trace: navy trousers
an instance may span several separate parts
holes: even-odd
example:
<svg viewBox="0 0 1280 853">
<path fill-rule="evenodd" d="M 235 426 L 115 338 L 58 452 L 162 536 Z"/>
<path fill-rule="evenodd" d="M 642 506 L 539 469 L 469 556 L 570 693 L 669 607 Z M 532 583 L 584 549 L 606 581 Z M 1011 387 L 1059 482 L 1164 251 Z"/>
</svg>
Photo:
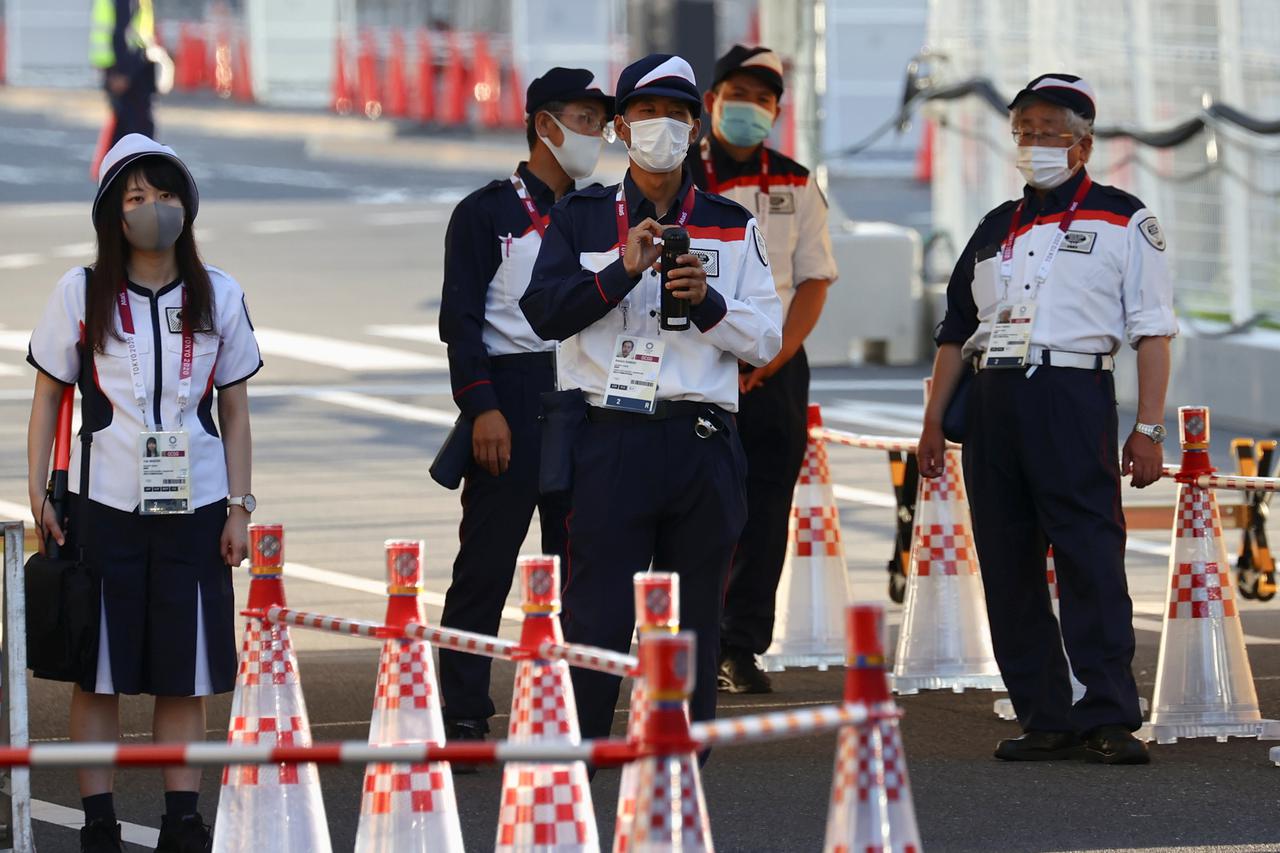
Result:
<svg viewBox="0 0 1280 853">
<path fill-rule="evenodd" d="M 563 595 L 565 639 L 623 652 L 630 647 L 635 622 L 633 575 L 650 569 L 677 573 L 680 578 L 680 616 L 682 629 L 696 632 L 696 683 L 690 711 L 694 720 L 715 718 L 720 615 L 725 582 L 735 546 L 746 519 L 746 461 L 732 416 L 722 415 L 726 430 L 706 440 L 695 436 L 693 416 L 651 421 L 639 417 L 623 422 L 587 422 L 575 446 L 568 580 Z M 603 737 L 610 733 L 620 688 L 620 678 L 575 667 L 572 677 L 583 738 Z"/>
<path fill-rule="evenodd" d="M 807 410 L 810 373 L 803 349 L 764 384 L 741 396 L 738 420 L 747 462 L 747 522 L 737 546 L 728 583 L 721 626 L 721 645 L 761 654 L 770 647 L 774 627 L 776 592 L 786 555 L 789 523 L 795 485 L 802 465 L 807 443 Z"/>
<path fill-rule="evenodd" d="M 511 462 L 507 472 L 494 477 L 473 463 L 465 479 L 462 495 L 463 516 L 460 526 L 460 549 L 454 564 L 451 584 L 446 594 L 441 623 L 446 627 L 496 636 L 503 609 L 513 581 L 515 564 L 536 507 L 540 516 L 542 552 L 565 557 L 567 497 L 544 498 L 539 494 L 540 392 L 554 390 L 554 364 L 550 353 L 492 358 L 490 372 L 501 410 L 512 432 Z M 489 694 L 491 659 L 443 649 L 439 650 L 439 671 L 444 715 L 447 720 L 486 720 L 496 712 Z"/>
<path fill-rule="evenodd" d="M 153 93 L 150 87 L 135 81 L 134 85 L 121 95 L 108 93 L 109 102 L 114 116 L 113 145 L 126 135 L 133 133 L 138 133 L 154 138 L 155 134 L 155 127 L 152 107 Z"/>
<path fill-rule="evenodd" d="M 1108 372 L 1041 366 L 1028 378 L 1024 370 L 983 370 L 973 381 L 963 459 L 995 655 L 1023 730 L 1086 732 L 1100 725 L 1119 724 L 1136 731 L 1142 721 L 1131 667 L 1135 642 L 1124 564 L 1126 533 L 1121 507 L 1114 377 Z M 1047 545 L 1053 545 L 1060 598 L 1061 631 L 1053 616 L 1045 572 Z M 1064 643 L 1075 673 L 1086 689 L 1086 695 L 1073 707 Z"/>
</svg>

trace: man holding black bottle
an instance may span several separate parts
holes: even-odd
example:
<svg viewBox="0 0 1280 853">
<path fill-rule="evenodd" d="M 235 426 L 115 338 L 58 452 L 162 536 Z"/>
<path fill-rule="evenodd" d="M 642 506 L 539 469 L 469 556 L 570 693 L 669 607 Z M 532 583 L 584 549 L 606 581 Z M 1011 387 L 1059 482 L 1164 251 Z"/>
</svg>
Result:
<svg viewBox="0 0 1280 853">
<path fill-rule="evenodd" d="M 736 429 L 739 359 L 760 367 L 776 357 L 781 345 L 781 309 L 768 264 L 767 248 L 754 217 L 738 204 L 697 190 L 683 161 L 699 131 L 702 102 L 691 68 L 680 56 L 654 54 L 628 66 L 618 78 L 616 131 L 628 148 L 631 165 L 621 185 L 582 190 L 555 207 L 521 307 L 535 332 L 546 340 L 560 340 L 559 388 L 581 390 L 586 410 L 573 442 L 569 562 L 563 599 L 566 640 L 618 650 L 628 649 L 633 631 L 632 576 L 651 567 L 681 575 L 681 624 L 698 635 L 697 686 L 690 707 L 694 720 L 714 717 L 720 607 L 733 550 L 746 518 L 745 459 Z M 583 737 L 599 737 L 610 732 L 620 684 L 617 677 L 575 669 L 573 679 Z M 691 251 L 674 259 L 683 266 L 660 274 L 663 233 L 673 227 L 687 232 Z M 635 344 L 630 359 L 617 358 L 623 336 Z M 682 323 L 674 306 L 687 301 L 687 319 Z"/>
</svg>

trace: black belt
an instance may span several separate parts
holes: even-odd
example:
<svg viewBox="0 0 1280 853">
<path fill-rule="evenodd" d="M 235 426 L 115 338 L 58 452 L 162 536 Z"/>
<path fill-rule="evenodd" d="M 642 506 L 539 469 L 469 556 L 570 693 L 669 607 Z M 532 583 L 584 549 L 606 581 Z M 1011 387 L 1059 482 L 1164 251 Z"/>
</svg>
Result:
<svg viewBox="0 0 1280 853">
<path fill-rule="evenodd" d="M 619 410 L 594 406 L 589 407 L 587 413 L 588 420 L 594 423 L 609 422 L 633 422 L 656 421 L 682 417 L 695 417 L 710 413 L 722 418 L 731 419 L 732 415 L 720 406 L 705 402 L 681 400 L 677 401 L 658 401 L 652 414 Z"/>
<path fill-rule="evenodd" d="M 496 368 L 520 368 L 531 369 L 547 367 L 552 369 L 555 364 L 555 351 L 546 351 L 544 352 L 531 352 L 489 356 L 490 366 Z"/>
</svg>

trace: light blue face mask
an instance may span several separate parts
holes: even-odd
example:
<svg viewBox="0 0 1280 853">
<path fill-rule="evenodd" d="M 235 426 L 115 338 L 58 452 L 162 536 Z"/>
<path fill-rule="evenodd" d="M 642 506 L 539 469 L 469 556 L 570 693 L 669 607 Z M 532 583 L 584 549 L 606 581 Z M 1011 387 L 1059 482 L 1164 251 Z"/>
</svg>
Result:
<svg viewBox="0 0 1280 853">
<path fill-rule="evenodd" d="M 717 105 L 718 120 L 717 128 L 721 137 L 729 144 L 744 147 L 751 147 L 759 144 L 767 138 L 772 128 L 774 117 L 769 111 L 753 103 L 738 101 L 718 100 Z"/>
</svg>

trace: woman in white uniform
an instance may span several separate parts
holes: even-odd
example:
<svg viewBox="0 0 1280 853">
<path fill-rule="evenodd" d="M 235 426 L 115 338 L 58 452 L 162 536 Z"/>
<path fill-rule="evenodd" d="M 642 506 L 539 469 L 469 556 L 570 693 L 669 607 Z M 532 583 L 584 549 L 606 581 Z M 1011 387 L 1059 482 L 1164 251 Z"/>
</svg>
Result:
<svg viewBox="0 0 1280 853">
<path fill-rule="evenodd" d="M 261 361 L 243 292 L 235 279 L 201 262 L 192 231 L 200 199 L 190 172 L 172 150 L 136 133 L 121 139 L 104 158 L 92 214 L 99 248 L 94 266 L 69 270 L 60 280 L 31 339 L 28 360 L 38 370 L 28 436 L 30 500 L 37 523 L 72 555 L 79 555 L 101 580 L 101 622 L 95 670 L 84 672 L 72 689 L 70 733 L 74 741 L 115 741 L 119 733 L 118 695 L 154 695 L 154 740 L 183 743 L 205 739 L 205 696 L 233 689 L 237 663 L 231 571 L 247 553 L 247 524 L 255 505 L 251 490 L 251 435 L 246 381 L 260 369 Z M 166 806 L 157 851 L 205 851 L 211 834 L 197 810 L 200 768 L 173 767 L 163 770 Z M 65 526 L 43 500 L 59 400 L 70 383 L 80 387 L 82 425 L 67 477 L 74 497 Z M 112 799 L 113 772 L 89 768 L 78 773 L 87 822 L 81 834 L 82 851 L 122 850 Z"/>
</svg>

